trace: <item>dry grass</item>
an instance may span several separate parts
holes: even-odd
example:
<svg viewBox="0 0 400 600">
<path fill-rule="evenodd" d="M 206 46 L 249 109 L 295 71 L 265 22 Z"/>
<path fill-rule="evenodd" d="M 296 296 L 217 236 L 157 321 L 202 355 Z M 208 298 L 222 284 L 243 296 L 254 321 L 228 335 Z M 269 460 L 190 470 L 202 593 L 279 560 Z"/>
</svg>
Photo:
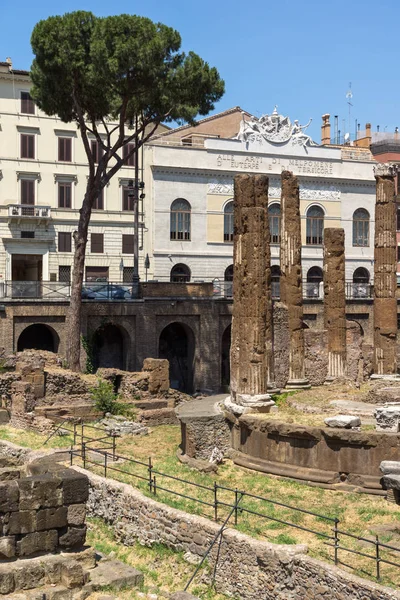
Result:
<svg viewBox="0 0 400 600">
<path fill-rule="evenodd" d="M 118 466 L 123 472 L 108 471 L 108 476 L 131 484 L 150 496 L 148 483 L 134 477 L 135 474 L 148 478 L 147 464 L 150 456 L 157 473 L 157 500 L 183 510 L 213 518 L 213 506 L 203 506 L 191 498 L 182 498 L 180 494 L 212 503 L 214 482 L 221 486 L 242 490 L 282 503 L 333 518 L 339 518 L 340 529 L 358 536 L 371 536 L 371 526 L 398 522 L 400 527 L 400 514 L 398 506 L 388 503 L 381 497 L 335 491 L 309 486 L 292 480 L 266 475 L 236 466 L 228 459 L 220 466 L 217 474 L 201 474 L 180 463 L 175 456 L 180 440 L 180 429 L 176 426 L 161 426 L 153 429 L 147 437 L 126 436 L 117 440 L 117 453 L 143 463 L 143 466 L 122 461 Z M 263 502 L 246 496 L 240 503 L 243 508 L 262 513 L 265 518 L 243 512 L 238 514 L 238 529 L 250 535 L 276 543 L 306 543 L 312 556 L 332 562 L 334 549 L 326 545 L 322 534 L 332 535 L 333 522 L 268 502 Z M 359 574 L 374 579 L 375 562 L 341 550 L 339 559 L 351 566 Z M 20 444 L 38 448 L 44 437 L 28 432 L 17 432 L 5 427 L 0 430 L 0 436 Z M 382 583 L 393 585 L 400 585 L 400 569 L 386 565 L 381 565 Z M 364 552 L 374 556 L 375 549 L 373 545 L 367 548 L 356 540 L 342 537 L 341 541 L 346 547 Z M 164 473 L 209 487 L 210 492 L 166 477 L 158 473 Z M 234 493 L 218 490 L 218 501 L 234 504 Z M 400 563 L 400 553 L 383 555 L 389 560 Z M 389 544 L 396 539 L 391 533 L 379 539 Z M 103 467 L 98 464 L 86 465 L 96 472 L 103 473 Z M 220 522 L 227 513 L 225 507 L 219 506 L 218 516 Z M 63 437 L 51 442 L 68 445 Z M 301 526 L 316 531 L 319 535 L 301 530 Z M 278 522 L 287 520 L 291 525 Z M 168 488 L 169 492 L 159 488 Z"/>
</svg>

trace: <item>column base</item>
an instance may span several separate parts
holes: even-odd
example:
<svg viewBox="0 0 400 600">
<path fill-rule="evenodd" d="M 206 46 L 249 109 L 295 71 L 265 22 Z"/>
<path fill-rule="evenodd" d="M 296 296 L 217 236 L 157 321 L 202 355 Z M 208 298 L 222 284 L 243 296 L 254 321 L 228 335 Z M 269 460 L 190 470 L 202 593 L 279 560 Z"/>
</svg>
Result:
<svg viewBox="0 0 400 600">
<path fill-rule="evenodd" d="M 256 395 L 244 394 L 237 394 L 234 401 L 229 395 L 224 401 L 223 404 L 226 410 L 236 415 L 240 415 L 252 413 L 268 413 L 275 406 L 275 402 L 271 398 L 270 394 L 260 394 Z"/>
<path fill-rule="evenodd" d="M 275 382 L 271 382 L 267 384 L 267 388 L 268 394 L 272 395 L 275 394 L 279 394 L 281 393 L 281 389 L 276 387 L 276 386 Z"/>
<path fill-rule="evenodd" d="M 294 379 L 288 380 L 286 384 L 284 389 L 288 391 L 293 390 L 306 390 L 311 388 L 311 383 L 310 385 L 309 380 L 304 378 L 305 379 Z"/>
</svg>

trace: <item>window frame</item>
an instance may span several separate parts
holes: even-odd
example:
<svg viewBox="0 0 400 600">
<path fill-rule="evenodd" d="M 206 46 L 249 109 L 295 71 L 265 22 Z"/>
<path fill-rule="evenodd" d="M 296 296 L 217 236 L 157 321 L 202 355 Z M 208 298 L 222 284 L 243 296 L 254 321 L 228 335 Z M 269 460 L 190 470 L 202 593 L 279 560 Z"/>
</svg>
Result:
<svg viewBox="0 0 400 600">
<path fill-rule="evenodd" d="M 224 209 L 224 224 L 223 239 L 224 243 L 232 243 L 234 236 L 234 210 L 233 199 L 226 202 Z M 232 205 L 232 210 L 226 210 Z"/>
<path fill-rule="evenodd" d="M 86 265 L 85 268 L 85 282 L 91 282 L 102 281 L 106 284 L 109 280 L 109 267 L 107 266 L 102 266 Z M 88 280 L 87 275 L 88 269 L 97 270 L 101 270 L 105 273 L 104 278 L 102 278 L 92 279 Z"/>
<path fill-rule="evenodd" d="M 270 238 L 270 244 L 279 245 L 281 241 L 281 204 L 278 202 L 273 202 L 268 205 L 267 214 L 268 212 L 268 219 Z M 270 209 L 275 206 L 279 207 L 279 214 L 270 213 Z M 277 228 L 278 234 L 271 233 Z"/>
<path fill-rule="evenodd" d="M 124 144 L 123 149 L 123 156 L 124 166 L 129 167 L 135 167 L 135 160 L 136 154 L 135 151 L 126 163 L 126 157 L 132 148 L 134 148 L 135 144 L 131 142 Z"/>
<path fill-rule="evenodd" d="M 37 197 L 36 182 L 37 182 L 36 178 L 34 179 L 27 177 L 20 177 L 19 185 L 20 203 L 21 205 L 30 206 L 35 206 Z M 23 188 L 25 183 L 29 183 L 32 185 L 33 197 L 33 202 L 29 202 L 23 201 Z"/>
<path fill-rule="evenodd" d="M 23 160 L 36 160 L 36 135 L 33 133 L 24 133 L 20 132 L 20 158 Z M 27 150 L 27 155 L 24 156 L 23 149 L 24 151 L 24 139 L 26 142 L 26 146 L 25 150 Z M 32 152 L 33 156 L 29 156 L 29 150 L 33 151 Z M 29 139 L 32 142 L 31 147 L 28 141 Z"/>
<path fill-rule="evenodd" d="M 57 150 L 58 162 L 68 163 L 72 163 L 73 162 L 72 158 L 73 154 L 73 142 L 72 144 L 73 137 L 71 136 L 64 136 L 61 135 L 57 136 Z M 65 152 L 66 148 L 65 149 L 66 144 L 68 146 L 69 144 L 69 152 L 70 158 L 62 158 L 60 157 L 61 153 L 61 149 L 63 145 L 63 153 L 65 154 L 69 154 Z"/>
<path fill-rule="evenodd" d="M 128 195 L 130 187 L 126 184 L 122 184 L 124 185 L 121 185 L 122 191 L 122 211 L 125 212 L 134 212 L 135 198 L 135 196 L 129 197 Z M 133 192 L 135 195 L 135 190 L 133 187 Z M 125 208 L 126 205 L 129 208 Z M 125 196 L 126 193 L 126 198 Z"/>
<path fill-rule="evenodd" d="M 36 105 L 30 94 L 30 90 L 25 89 L 21 89 L 23 90 L 20 90 L 20 114 L 29 115 L 36 115 Z M 26 106 L 31 106 L 32 110 L 23 110 L 23 103 L 26 102 L 29 104 Z M 23 94 L 26 94 L 30 97 L 23 99 L 22 97 Z"/>
<path fill-rule="evenodd" d="M 352 225 L 353 223 L 352 232 L 352 247 L 370 247 L 370 216 L 369 211 L 364 208 L 360 207 L 354 211 L 353 216 Z M 355 218 L 355 216 L 358 211 L 362 211 L 368 216 L 365 218 Z"/>
<path fill-rule="evenodd" d="M 173 283 L 189 283 L 191 279 L 191 269 L 186 264 L 182 263 L 178 263 L 174 265 L 173 265 L 170 272 L 170 282 Z M 176 274 L 178 275 L 173 274 L 174 269 L 176 269 L 179 267 L 184 267 L 183 271 L 184 270 L 186 270 L 186 274 Z M 177 279 L 173 279 L 173 277 L 177 277 Z"/>
<path fill-rule="evenodd" d="M 93 254 L 104 254 L 104 233 L 92 232 L 91 231 L 90 246 L 90 253 Z M 100 239 L 101 241 L 101 250 L 95 250 L 97 244 L 100 249 Z"/>
<path fill-rule="evenodd" d="M 105 202 L 104 200 L 105 196 L 104 192 L 104 188 L 102 188 L 95 201 L 92 208 L 94 210 L 99 210 L 103 211 L 104 210 Z"/>
<path fill-rule="evenodd" d="M 90 139 L 90 148 L 94 161 L 95 164 L 99 164 L 99 160 L 102 156 L 104 152 L 102 147 L 98 141 L 97 139 Z M 94 153 L 94 149 L 95 147 L 95 151 Z"/>
<path fill-rule="evenodd" d="M 72 195 L 73 183 L 69 181 L 64 181 L 58 180 L 57 183 L 57 208 L 63 209 L 64 210 L 68 209 L 67 210 L 72 208 Z M 69 202 L 69 206 L 66 206 L 65 198 L 65 194 L 64 197 L 64 206 L 61 205 L 60 198 L 60 194 L 61 188 L 65 188 L 70 190 Z"/>
<path fill-rule="evenodd" d="M 306 246 L 322 246 L 324 242 L 324 228 L 325 212 L 321 206 L 317 205 L 313 205 L 308 207 L 306 213 Z M 309 212 L 314 208 L 318 208 L 321 212 L 321 216 L 309 216 Z M 315 239 L 317 241 L 312 241 Z M 316 233 L 316 235 L 312 234 Z"/>
<path fill-rule="evenodd" d="M 191 204 L 184 198 L 177 198 L 171 203 L 170 210 L 170 241 L 178 241 L 191 242 Z M 187 204 L 188 208 L 184 210 L 182 209 L 174 209 L 173 206 L 179 201 L 183 201 Z"/>
<path fill-rule="evenodd" d="M 134 255 L 134 248 L 135 238 L 134 234 L 122 234 L 122 240 L 121 253 L 125 255 Z"/>
<path fill-rule="evenodd" d="M 58 234 L 58 252 L 61 253 L 71 253 L 72 251 L 72 233 L 70 232 L 63 232 L 59 231 Z M 60 241 L 63 240 L 62 242 Z"/>
</svg>

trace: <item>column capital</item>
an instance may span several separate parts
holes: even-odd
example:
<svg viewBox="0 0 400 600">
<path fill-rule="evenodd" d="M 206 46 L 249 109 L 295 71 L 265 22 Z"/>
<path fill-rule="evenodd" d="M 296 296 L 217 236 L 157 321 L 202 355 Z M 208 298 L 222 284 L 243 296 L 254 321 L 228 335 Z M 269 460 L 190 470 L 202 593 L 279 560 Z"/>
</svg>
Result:
<svg viewBox="0 0 400 600">
<path fill-rule="evenodd" d="M 395 164 L 383 163 L 379 163 L 373 167 L 374 169 L 374 176 L 377 177 L 381 176 L 388 177 L 392 177 L 396 176 L 398 169 L 397 165 Z"/>
</svg>

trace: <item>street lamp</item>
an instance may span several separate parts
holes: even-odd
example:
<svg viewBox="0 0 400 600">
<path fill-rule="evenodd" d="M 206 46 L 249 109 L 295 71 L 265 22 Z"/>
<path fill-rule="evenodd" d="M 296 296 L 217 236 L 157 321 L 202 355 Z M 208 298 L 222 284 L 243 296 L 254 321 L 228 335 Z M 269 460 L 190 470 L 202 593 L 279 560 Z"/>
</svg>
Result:
<svg viewBox="0 0 400 600">
<path fill-rule="evenodd" d="M 132 298 L 139 298 L 139 280 L 140 282 L 139 273 L 139 230 L 138 191 L 138 180 L 137 159 L 135 162 L 135 186 L 133 180 L 129 180 L 128 185 L 128 195 L 129 209 L 132 203 L 133 204 L 134 216 L 134 261 L 132 283 Z"/>
</svg>

